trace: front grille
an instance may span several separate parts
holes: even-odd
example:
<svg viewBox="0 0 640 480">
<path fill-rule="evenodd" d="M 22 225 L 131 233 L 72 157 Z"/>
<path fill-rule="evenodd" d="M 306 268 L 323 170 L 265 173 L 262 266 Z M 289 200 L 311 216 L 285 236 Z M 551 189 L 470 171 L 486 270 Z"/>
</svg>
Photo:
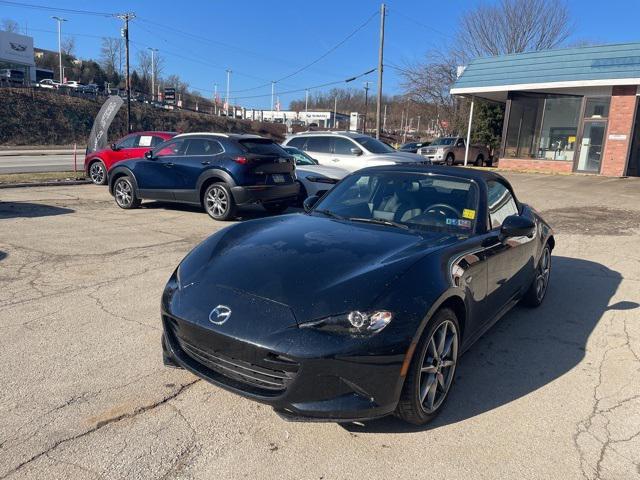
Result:
<svg viewBox="0 0 640 480">
<path fill-rule="evenodd" d="M 174 318 L 166 317 L 169 336 L 173 344 L 193 361 L 220 376 L 218 380 L 235 388 L 259 395 L 275 395 L 284 391 L 295 377 L 300 365 L 295 361 L 285 357 L 253 346 L 242 344 L 243 357 L 251 358 L 252 361 L 237 358 L 224 354 L 212 347 L 201 345 L 197 345 L 179 335 L 180 325 Z M 216 343 L 213 338 L 209 337 L 210 343 Z M 219 344 L 225 343 L 221 339 Z M 236 347 L 241 345 L 236 343 Z"/>
</svg>

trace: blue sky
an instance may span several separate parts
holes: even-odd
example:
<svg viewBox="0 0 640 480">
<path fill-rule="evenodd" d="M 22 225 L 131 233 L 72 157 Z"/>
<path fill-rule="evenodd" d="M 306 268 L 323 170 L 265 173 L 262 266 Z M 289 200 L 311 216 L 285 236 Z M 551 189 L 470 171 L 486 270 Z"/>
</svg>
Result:
<svg viewBox="0 0 640 480">
<path fill-rule="evenodd" d="M 107 2 L 27 0 L 22 3 L 104 12 L 133 11 L 139 16 L 130 26 L 134 66 L 137 51 L 148 46 L 158 48 L 165 61 L 164 75 L 176 73 L 206 96 L 211 96 L 216 82 L 220 93 L 225 91 L 227 67 L 232 69 L 231 97 L 246 107 L 269 108 L 271 87 L 269 82 L 289 75 L 322 55 L 367 21 L 380 7 L 380 1 L 360 0 L 326 0 L 319 2 L 281 0 L 277 1 L 164 1 L 111 0 Z M 387 2 L 388 12 L 386 31 L 385 63 L 400 65 L 422 58 L 429 49 L 447 45 L 456 28 L 458 15 L 480 2 L 473 0 L 442 0 L 436 1 L 392 0 Z M 313 66 L 276 84 L 276 92 L 302 89 L 349 78 L 377 66 L 379 17 L 377 15 L 340 47 Z M 638 41 L 637 20 L 640 16 L 640 0 L 607 0 L 605 9 L 602 0 L 568 0 L 576 29 L 569 42 L 584 40 L 600 43 Z M 69 21 L 63 24 L 63 35 L 75 35 L 77 55 L 82 58 L 98 58 L 101 36 L 120 36 L 120 20 L 94 16 L 61 13 Z M 0 3 L 0 18 L 13 18 L 33 36 L 37 47 L 55 50 L 57 46 L 56 24 L 50 17 L 57 12 L 15 7 Z M 385 94 L 401 93 L 400 78 L 392 68 L 386 68 L 384 85 Z M 292 99 L 305 97 L 303 92 L 279 95 L 284 107 Z M 375 73 L 347 85 L 361 89 L 365 80 L 376 81 Z"/>
</svg>

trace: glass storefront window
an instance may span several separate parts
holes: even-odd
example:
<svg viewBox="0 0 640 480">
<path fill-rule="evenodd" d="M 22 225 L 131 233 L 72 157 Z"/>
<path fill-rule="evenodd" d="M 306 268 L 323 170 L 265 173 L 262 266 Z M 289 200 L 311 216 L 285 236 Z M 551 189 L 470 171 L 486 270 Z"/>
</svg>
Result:
<svg viewBox="0 0 640 480">
<path fill-rule="evenodd" d="M 590 97 L 592 98 L 587 98 L 584 117 L 588 119 L 594 119 L 607 118 L 609 113 L 610 97 Z"/>
<path fill-rule="evenodd" d="M 565 97 L 551 96 L 545 99 L 544 113 L 539 146 L 536 158 L 547 160 L 552 160 L 573 161 L 576 148 L 577 131 L 580 115 L 580 110 L 582 101 L 582 97 Z"/>
<path fill-rule="evenodd" d="M 504 154 L 506 158 L 532 158 L 546 160 L 573 161 L 576 147 L 577 135 L 582 98 L 573 96 L 537 94 L 514 94 L 511 99 L 511 105 L 508 123 Z"/>
</svg>

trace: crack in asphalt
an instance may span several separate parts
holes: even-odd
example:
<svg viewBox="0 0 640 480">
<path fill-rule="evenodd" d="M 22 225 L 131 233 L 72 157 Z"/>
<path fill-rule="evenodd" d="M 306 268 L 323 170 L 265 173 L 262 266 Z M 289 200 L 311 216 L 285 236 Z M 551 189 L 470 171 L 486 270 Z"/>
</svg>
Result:
<svg viewBox="0 0 640 480">
<path fill-rule="evenodd" d="M 202 380 L 198 378 L 192 381 L 182 385 L 174 392 L 158 401 L 151 404 L 135 408 L 132 412 L 122 414 L 97 422 L 95 426 L 78 434 L 56 441 L 53 445 L 23 461 L 0 477 L 0 480 L 3 480 L 16 473 L 26 466 L 44 456 L 49 457 L 50 453 L 62 445 L 69 443 L 87 436 L 109 425 L 128 419 L 134 418 L 138 416 L 165 404 L 171 400 L 174 399 L 186 391 L 195 384 Z"/>
</svg>

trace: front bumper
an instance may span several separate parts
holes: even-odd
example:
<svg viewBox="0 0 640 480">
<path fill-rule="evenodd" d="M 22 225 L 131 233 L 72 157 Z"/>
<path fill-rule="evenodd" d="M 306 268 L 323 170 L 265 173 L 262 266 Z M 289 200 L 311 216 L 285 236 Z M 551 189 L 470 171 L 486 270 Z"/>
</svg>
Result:
<svg viewBox="0 0 640 480">
<path fill-rule="evenodd" d="M 231 188 L 232 194 L 237 205 L 243 205 L 255 203 L 261 203 L 283 201 L 292 201 L 296 199 L 299 193 L 299 185 L 297 182 L 287 183 L 288 184 L 274 185 L 236 186 Z"/>
<path fill-rule="evenodd" d="M 347 422 L 377 418 L 390 414 L 395 410 L 403 383 L 400 373 L 407 345 L 365 345 L 362 340 L 328 337 L 326 333 L 293 327 L 269 338 L 267 345 L 260 345 L 222 335 L 212 329 L 181 320 L 163 313 L 163 332 L 162 345 L 165 365 L 182 367 L 215 385 L 257 401 L 271 405 L 278 414 L 287 420 Z"/>
</svg>

